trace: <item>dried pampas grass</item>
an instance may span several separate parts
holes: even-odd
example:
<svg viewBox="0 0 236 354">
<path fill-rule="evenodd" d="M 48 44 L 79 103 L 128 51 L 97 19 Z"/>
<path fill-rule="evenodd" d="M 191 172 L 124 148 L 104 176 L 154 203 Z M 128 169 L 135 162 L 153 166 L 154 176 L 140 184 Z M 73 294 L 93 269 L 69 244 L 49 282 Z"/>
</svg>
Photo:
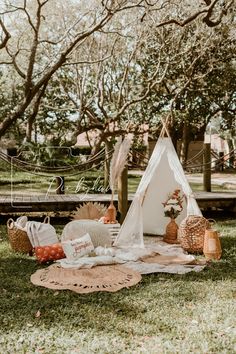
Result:
<svg viewBox="0 0 236 354">
<path fill-rule="evenodd" d="M 96 202 L 92 203 L 93 202 L 87 202 L 89 203 L 85 203 L 81 206 L 78 208 L 77 206 L 77 211 L 73 212 L 71 216 L 72 216 L 72 219 L 77 220 L 85 219 L 98 220 L 106 214 L 107 208 L 104 204 L 101 204 Z"/>
<path fill-rule="evenodd" d="M 110 167 L 110 175 L 109 182 L 110 188 L 112 192 L 112 202 L 114 197 L 115 189 L 117 188 L 118 180 L 118 179 L 122 172 L 124 168 L 127 161 L 127 158 L 130 148 L 132 140 L 128 138 L 123 139 L 122 141 L 122 137 L 120 137 L 117 142 L 115 146 L 113 155 L 111 160 Z"/>
</svg>

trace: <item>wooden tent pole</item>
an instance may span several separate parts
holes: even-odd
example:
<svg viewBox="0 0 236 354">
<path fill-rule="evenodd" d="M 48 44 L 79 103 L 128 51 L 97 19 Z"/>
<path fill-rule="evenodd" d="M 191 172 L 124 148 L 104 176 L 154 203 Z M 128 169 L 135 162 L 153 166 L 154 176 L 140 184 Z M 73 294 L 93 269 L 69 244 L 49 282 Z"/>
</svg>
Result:
<svg viewBox="0 0 236 354">
<path fill-rule="evenodd" d="M 211 192 L 211 145 L 210 143 L 206 143 L 204 144 L 204 148 L 203 171 L 203 177 L 204 191 Z"/>
<path fill-rule="evenodd" d="M 165 132 L 170 139 L 170 135 L 169 132 L 167 128 L 167 124 L 169 120 L 169 116 L 165 121 L 161 116 L 161 120 L 163 125 L 160 135 L 160 137 L 164 137 Z"/>
<path fill-rule="evenodd" d="M 128 209 L 128 167 L 126 166 L 122 172 L 121 175 L 118 180 L 118 210 L 120 213 L 120 222 L 121 224 L 124 220 Z"/>
</svg>

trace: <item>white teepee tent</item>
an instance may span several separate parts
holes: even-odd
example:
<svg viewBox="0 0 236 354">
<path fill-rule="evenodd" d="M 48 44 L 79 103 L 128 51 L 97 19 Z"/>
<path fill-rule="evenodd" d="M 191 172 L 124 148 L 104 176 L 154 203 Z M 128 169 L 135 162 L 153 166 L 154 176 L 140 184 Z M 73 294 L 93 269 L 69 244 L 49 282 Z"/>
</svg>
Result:
<svg viewBox="0 0 236 354">
<path fill-rule="evenodd" d="M 183 206 L 183 210 L 176 220 L 178 224 L 188 215 L 202 215 L 185 175 L 182 167 L 170 137 L 164 125 L 162 132 L 158 140 L 148 164 L 139 185 L 130 208 L 114 243 L 114 246 L 121 247 L 144 247 L 143 234 L 164 235 L 166 226 L 169 221 L 164 215 L 164 208 L 162 202 L 166 201 L 168 195 L 176 189 L 180 189 L 186 198 Z M 164 130 L 169 136 L 164 138 Z"/>
</svg>

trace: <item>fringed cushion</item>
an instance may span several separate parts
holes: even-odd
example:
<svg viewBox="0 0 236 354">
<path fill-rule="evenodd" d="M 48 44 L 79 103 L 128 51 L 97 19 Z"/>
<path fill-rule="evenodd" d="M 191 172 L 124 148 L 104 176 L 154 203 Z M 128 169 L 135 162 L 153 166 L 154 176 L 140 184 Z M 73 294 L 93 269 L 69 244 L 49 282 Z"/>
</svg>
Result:
<svg viewBox="0 0 236 354">
<path fill-rule="evenodd" d="M 83 236 L 87 233 L 90 235 L 93 244 L 95 248 L 99 246 L 107 247 L 111 247 L 112 242 L 110 233 L 108 229 L 101 223 L 93 220 L 87 220 L 83 219 L 85 220 L 75 220 L 68 223 L 64 228 L 62 234 L 62 241 L 71 240 L 73 240 Z"/>
</svg>

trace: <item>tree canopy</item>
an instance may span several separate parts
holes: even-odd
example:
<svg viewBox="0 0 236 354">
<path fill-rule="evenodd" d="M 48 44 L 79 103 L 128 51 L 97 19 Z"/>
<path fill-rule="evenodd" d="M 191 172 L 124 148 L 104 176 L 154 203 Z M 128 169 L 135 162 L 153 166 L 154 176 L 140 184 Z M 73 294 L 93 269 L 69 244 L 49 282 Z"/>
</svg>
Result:
<svg viewBox="0 0 236 354">
<path fill-rule="evenodd" d="M 151 1 L 141 0 L 74 1 L 50 0 L 10 0 L 0 3 L 0 95 L 1 99 L 0 118 L 0 137 L 11 134 L 31 140 L 33 132 L 61 138 L 71 131 L 75 134 L 97 128 L 99 132 L 98 144 L 110 137 L 132 131 L 142 134 L 144 123 L 154 132 L 162 114 L 172 114 L 172 129 L 178 129 L 178 135 L 188 126 L 193 134 L 196 129 L 204 129 L 212 116 L 222 114 L 222 128 L 228 128 L 234 124 L 235 106 L 235 33 L 235 20 L 232 12 L 235 1 L 208 0 L 202 1 L 185 0 L 176 5 L 171 1 L 156 0 Z"/>
</svg>

